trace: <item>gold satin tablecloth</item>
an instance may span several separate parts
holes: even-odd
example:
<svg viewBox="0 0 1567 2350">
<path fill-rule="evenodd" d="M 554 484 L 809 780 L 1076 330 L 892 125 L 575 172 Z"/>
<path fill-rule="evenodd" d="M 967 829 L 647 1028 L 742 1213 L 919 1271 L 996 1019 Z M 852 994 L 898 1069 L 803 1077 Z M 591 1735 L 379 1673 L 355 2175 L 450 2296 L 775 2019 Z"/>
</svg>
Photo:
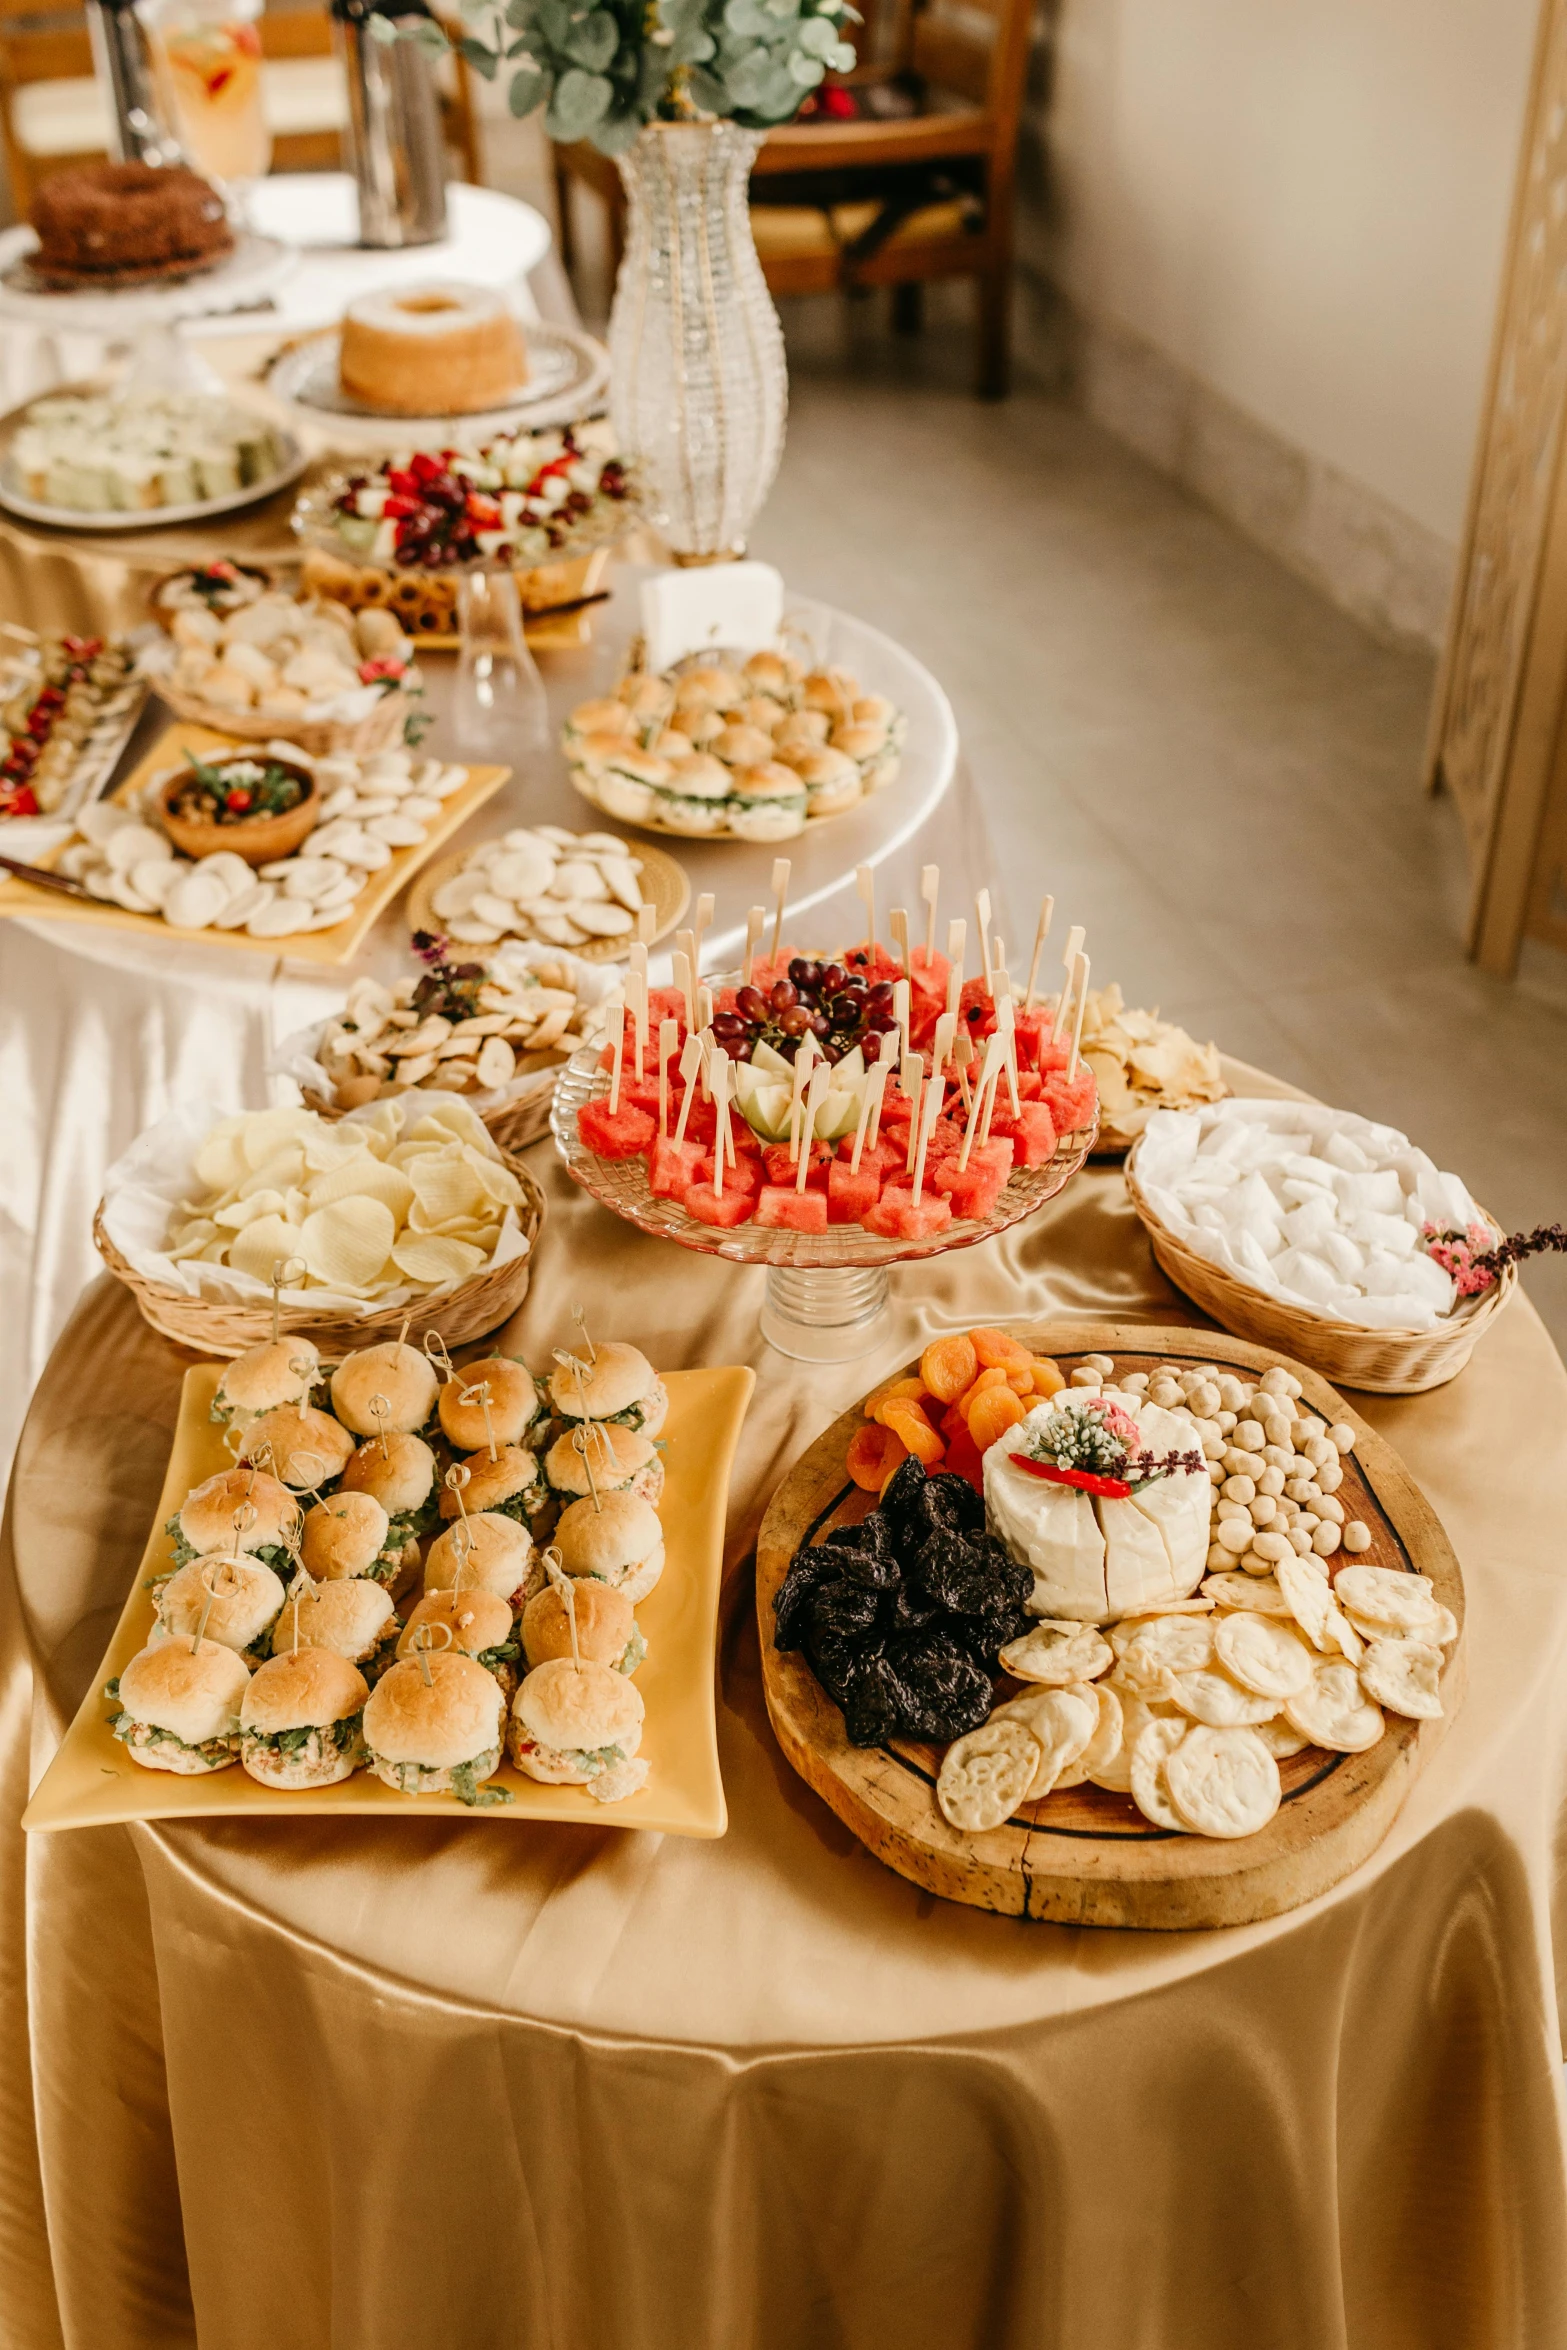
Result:
<svg viewBox="0 0 1567 2350">
<path fill-rule="evenodd" d="M 1419 1477 L 1460 1553 L 1469 1600 L 1469 1697 L 1375 1860 L 1309 1908 L 1252 1928 L 1175 1936 L 1029 1925 L 939 1902 L 881 1868 L 788 1769 L 766 1725 L 747 1560 L 765 1501 L 800 1449 L 852 1398 L 940 1329 L 1019 1315 L 1192 1319 L 1153 1266 L 1118 1173 L 1091 1173 L 1010 1237 L 895 1276 L 895 1334 L 876 1357 L 826 1374 L 783 1362 L 756 1339 L 762 1277 L 642 1238 L 574 1191 L 545 1147 L 532 1154 L 551 1206 L 530 1295 L 511 1333 L 541 1362 L 582 1299 L 597 1333 L 638 1341 L 659 1365 L 753 1361 L 761 1374 L 732 1490 L 718 1725 L 731 1826 L 720 1842 L 506 1823 L 237 1822 L 8 1838 L 0 1999 L 0 2334 L 18 2350 L 816 2350 L 1560 2350 L 1567 2337 L 1567 2251 L 1556 1986 L 1567 1588 L 1559 1483 L 1567 1438 L 1567 1374 L 1521 1297 L 1455 1384 L 1422 1398 L 1357 1400 Z M 166 1458 L 183 1362 L 107 1280 L 87 1291 L 45 1374 L 17 1457 L 0 1582 L 0 1694 L 11 1821 L 95 1670 L 145 1538 Z"/>
</svg>

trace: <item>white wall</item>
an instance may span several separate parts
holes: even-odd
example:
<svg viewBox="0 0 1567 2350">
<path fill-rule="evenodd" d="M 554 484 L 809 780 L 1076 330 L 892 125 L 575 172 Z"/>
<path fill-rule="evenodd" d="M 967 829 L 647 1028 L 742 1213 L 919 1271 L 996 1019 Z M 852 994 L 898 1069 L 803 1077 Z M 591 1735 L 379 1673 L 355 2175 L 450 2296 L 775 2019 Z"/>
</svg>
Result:
<svg viewBox="0 0 1567 2350">
<path fill-rule="evenodd" d="M 1288 444 L 1352 480 L 1450 546 L 1459 538 L 1506 233 L 1537 12 L 1536 0 L 1060 0 L 1053 96 L 1047 125 L 1057 281 L 1082 313 L 1135 334 Z"/>
</svg>

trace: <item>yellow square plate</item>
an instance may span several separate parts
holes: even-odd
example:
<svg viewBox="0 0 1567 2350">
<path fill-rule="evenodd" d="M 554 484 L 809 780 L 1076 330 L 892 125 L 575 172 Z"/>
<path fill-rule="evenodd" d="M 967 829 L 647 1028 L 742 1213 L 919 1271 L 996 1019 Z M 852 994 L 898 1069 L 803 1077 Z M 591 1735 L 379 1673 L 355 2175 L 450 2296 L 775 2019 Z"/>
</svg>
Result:
<svg viewBox="0 0 1567 2350">
<path fill-rule="evenodd" d="M 155 1619 L 148 1578 L 169 1571 L 173 1547 L 163 1528 L 194 1485 L 232 1462 L 209 1408 L 223 1366 L 208 1363 L 186 1371 L 168 1471 L 142 1562 L 101 1668 L 23 1817 L 25 1829 L 51 1830 L 156 1818 L 370 1814 L 385 1818 L 439 1813 L 486 1822 L 571 1821 L 707 1837 L 722 1836 L 728 1823 L 715 1737 L 716 1642 L 727 1496 L 732 1459 L 755 1379 L 748 1367 L 664 1373 L 670 1404 L 661 1440 L 667 1480 L 659 1505 L 668 1555 L 662 1578 L 637 1612 L 649 1652 L 635 1682 L 647 1705 L 643 1752 L 653 1767 L 646 1787 L 620 1803 L 601 1806 L 581 1787 L 543 1785 L 504 1763 L 491 1784 L 508 1787 L 516 1801 L 470 1810 L 454 1796 L 405 1796 L 365 1771 L 323 1790 L 278 1791 L 261 1786 L 238 1765 L 206 1776 L 186 1777 L 134 1764 L 108 1728 L 113 1712 L 101 1690 L 147 1642 Z"/>
<path fill-rule="evenodd" d="M 156 915 L 141 914 L 111 903 L 75 899 L 13 877 L 0 884 L 0 915 L 85 920 L 169 941 L 262 952 L 272 958 L 337 966 L 352 961 L 379 915 L 463 821 L 496 792 L 512 771 L 506 766 L 472 766 L 466 783 L 445 800 L 419 846 L 393 851 L 389 864 L 372 873 L 342 922 L 329 929 L 273 939 L 252 937 L 243 930 L 177 931 Z M 123 805 L 137 795 L 155 772 L 171 768 L 182 756 L 251 751 L 258 747 L 183 721 L 169 727 L 134 770 L 108 797 Z M 52 870 L 60 852 L 55 849 L 35 861 Z"/>
</svg>

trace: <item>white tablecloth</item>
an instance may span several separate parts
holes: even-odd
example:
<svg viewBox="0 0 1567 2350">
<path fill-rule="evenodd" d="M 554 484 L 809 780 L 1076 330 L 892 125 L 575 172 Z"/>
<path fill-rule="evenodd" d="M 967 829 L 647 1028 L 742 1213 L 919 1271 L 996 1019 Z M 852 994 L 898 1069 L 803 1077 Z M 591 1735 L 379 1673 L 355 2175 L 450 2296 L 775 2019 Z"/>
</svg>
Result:
<svg viewBox="0 0 1567 2350">
<path fill-rule="evenodd" d="M 349 298 L 386 286 L 445 276 L 510 292 L 524 319 L 556 314 L 555 306 L 529 289 L 529 275 L 547 263 L 552 241 L 549 225 L 535 208 L 498 191 L 454 183 L 447 187 L 449 237 L 439 243 L 390 251 L 359 249 L 353 180 L 346 174 L 278 174 L 257 187 L 251 208 L 256 229 L 302 248 L 297 266 L 260 309 L 190 320 L 180 331 L 198 341 L 273 322 L 291 334 L 335 324 Z M 0 410 L 7 410 L 59 384 L 82 381 L 101 373 L 123 347 L 112 337 L 71 327 L 69 296 L 61 296 L 60 325 L 50 328 L 10 319 L 0 323 Z"/>
</svg>

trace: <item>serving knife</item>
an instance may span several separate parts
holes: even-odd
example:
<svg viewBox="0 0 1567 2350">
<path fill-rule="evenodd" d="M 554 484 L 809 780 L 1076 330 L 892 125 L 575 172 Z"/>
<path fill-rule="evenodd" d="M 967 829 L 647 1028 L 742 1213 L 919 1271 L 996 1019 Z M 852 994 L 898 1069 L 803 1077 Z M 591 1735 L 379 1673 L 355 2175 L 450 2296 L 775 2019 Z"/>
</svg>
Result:
<svg viewBox="0 0 1567 2350">
<path fill-rule="evenodd" d="M 0 853 L 0 868 L 19 879 L 89 903 L 97 903 L 92 892 L 80 883 L 47 869 L 28 864 Z"/>
</svg>

